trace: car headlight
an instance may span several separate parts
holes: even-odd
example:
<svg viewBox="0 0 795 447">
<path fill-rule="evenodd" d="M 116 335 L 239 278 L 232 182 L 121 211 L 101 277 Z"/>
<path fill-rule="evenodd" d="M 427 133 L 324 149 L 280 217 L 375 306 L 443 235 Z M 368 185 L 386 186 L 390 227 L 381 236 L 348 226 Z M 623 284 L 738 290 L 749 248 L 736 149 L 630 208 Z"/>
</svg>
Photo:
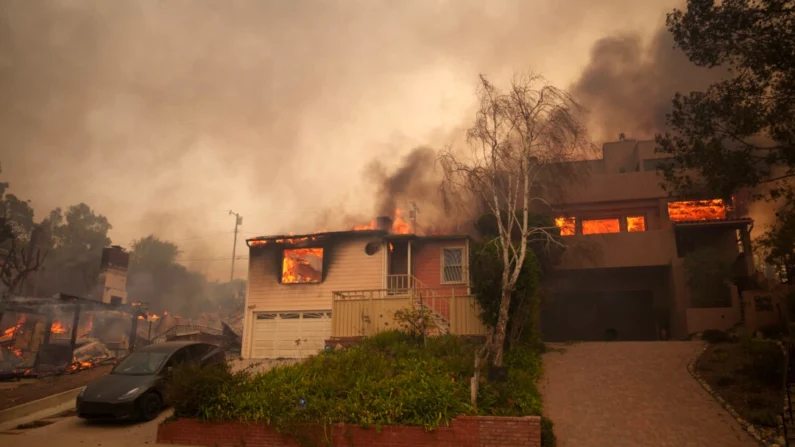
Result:
<svg viewBox="0 0 795 447">
<path fill-rule="evenodd" d="M 118 400 L 125 400 L 133 398 L 137 393 L 141 389 L 137 387 L 130 390 L 122 395 L 118 397 Z"/>
</svg>

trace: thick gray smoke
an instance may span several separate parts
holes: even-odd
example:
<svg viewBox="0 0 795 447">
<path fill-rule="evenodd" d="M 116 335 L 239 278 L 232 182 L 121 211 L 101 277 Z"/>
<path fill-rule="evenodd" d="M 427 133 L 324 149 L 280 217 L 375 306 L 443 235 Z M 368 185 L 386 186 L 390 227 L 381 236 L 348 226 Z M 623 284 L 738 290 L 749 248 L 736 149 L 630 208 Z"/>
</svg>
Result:
<svg viewBox="0 0 795 447">
<path fill-rule="evenodd" d="M 403 158 L 397 169 L 390 174 L 376 159 L 370 167 L 371 176 L 374 176 L 373 181 L 380 185 L 376 196 L 377 210 L 379 216 L 392 216 L 400 205 L 405 207 L 405 203 L 409 201 L 429 202 L 433 200 L 434 195 L 438 193 L 439 179 L 436 174 L 436 152 L 432 149 L 425 147 L 415 149 Z"/>
<path fill-rule="evenodd" d="M 620 132 L 626 134 L 627 138 L 647 139 L 666 129 L 666 115 L 672 110 L 672 100 L 676 92 L 687 94 L 693 91 L 702 91 L 710 84 L 721 79 L 725 72 L 721 69 L 706 69 L 693 65 L 681 50 L 675 49 L 672 35 L 664 28 L 660 28 L 647 45 L 639 34 L 626 34 L 599 39 L 592 47 L 590 61 L 572 88 L 572 94 L 589 112 L 588 122 L 593 138 L 611 141 L 617 139 Z"/>
</svg>

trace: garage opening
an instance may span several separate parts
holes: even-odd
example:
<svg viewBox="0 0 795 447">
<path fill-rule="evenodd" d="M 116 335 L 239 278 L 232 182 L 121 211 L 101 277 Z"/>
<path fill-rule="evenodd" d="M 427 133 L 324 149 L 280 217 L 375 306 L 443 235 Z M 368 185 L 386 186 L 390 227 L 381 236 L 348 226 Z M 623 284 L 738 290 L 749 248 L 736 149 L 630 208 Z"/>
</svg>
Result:
<svg viewBox="0 0 795 447">
<path fill-rule="evenodd" d="M 658 339 L 655 321 L 653 291 L 617 291 L 615 292 L 586 292 L 557 294 L 545 304 L 542 315 L 542 332 L 546 341 L 555 342 L 578 341 L 649 341 Z"/>
<path fill-rule="evenodd" d="M 331 337 L 331 310 L 304 311 L 290 310 L 283 311 L 261 312 L 255 314 L 251 357 L 265 359 L 301 359 L 318 353 L 324 348 L 325 340 Z"/>
</svg>

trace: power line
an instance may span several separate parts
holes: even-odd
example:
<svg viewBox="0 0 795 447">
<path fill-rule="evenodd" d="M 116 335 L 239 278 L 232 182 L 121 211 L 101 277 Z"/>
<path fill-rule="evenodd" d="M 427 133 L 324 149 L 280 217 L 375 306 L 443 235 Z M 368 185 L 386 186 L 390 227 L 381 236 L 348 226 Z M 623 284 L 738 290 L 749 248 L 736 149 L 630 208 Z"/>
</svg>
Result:
<svg viewBox="0 0 795 447">
<path fill-rule="evenodd" d="M 233 259 L 238 260 L 245 260 L 250 259 L 246 256 L 239 256 L 234 258 L 227 257 L 211 258 L 205 258 L 183 259 L 177 259 L 176 262 L 203 262 L 224 261 L 229 261 Z"/>
</svg>

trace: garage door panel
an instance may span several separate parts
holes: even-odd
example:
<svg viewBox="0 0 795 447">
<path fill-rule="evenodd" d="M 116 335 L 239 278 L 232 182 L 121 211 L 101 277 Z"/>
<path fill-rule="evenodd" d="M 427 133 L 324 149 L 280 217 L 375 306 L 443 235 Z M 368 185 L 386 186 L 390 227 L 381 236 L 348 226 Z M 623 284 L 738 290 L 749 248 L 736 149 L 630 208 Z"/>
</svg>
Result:
<svg viewBox="0 0 795 447">
<path fill-rule="evenodd" d="M 301 358 L 315 354 L 324 348 L 325 340 L 330 337 L 331 331 L 330 311 L 326 310 L 314 311 L 298 311 L 284 310 L 257 314 L 253 333 L 252 356 L 258 358 Z M 300 340 L 300 344 L 296 344 L 296 340 Z"/>
</svg>

